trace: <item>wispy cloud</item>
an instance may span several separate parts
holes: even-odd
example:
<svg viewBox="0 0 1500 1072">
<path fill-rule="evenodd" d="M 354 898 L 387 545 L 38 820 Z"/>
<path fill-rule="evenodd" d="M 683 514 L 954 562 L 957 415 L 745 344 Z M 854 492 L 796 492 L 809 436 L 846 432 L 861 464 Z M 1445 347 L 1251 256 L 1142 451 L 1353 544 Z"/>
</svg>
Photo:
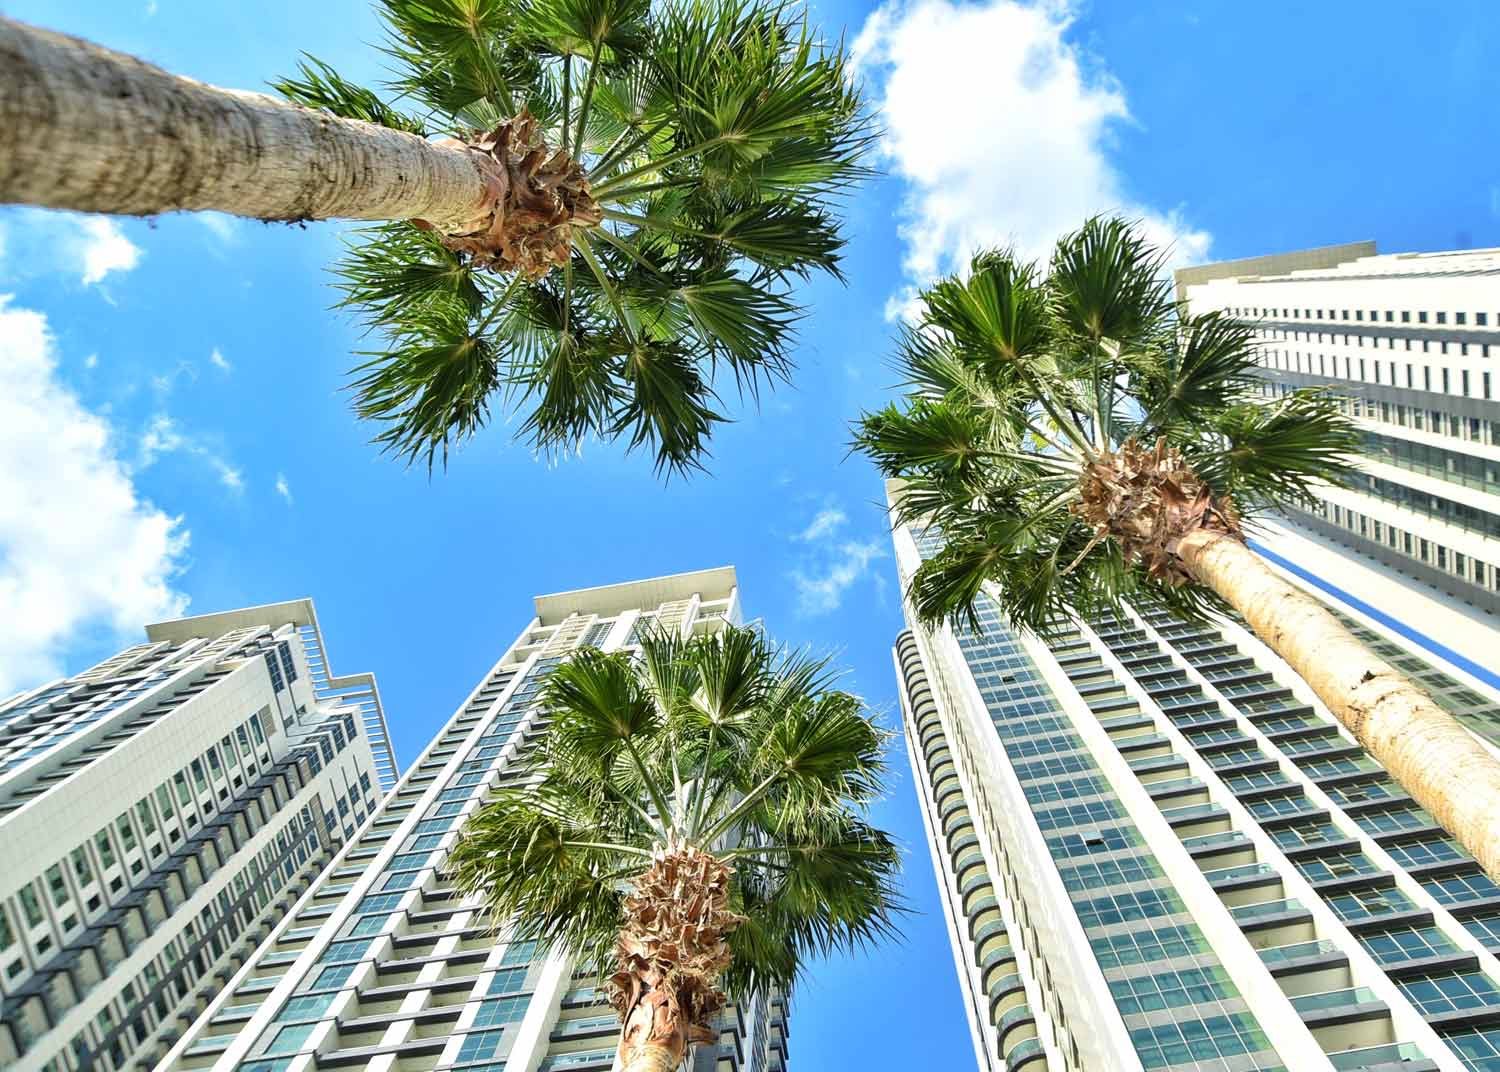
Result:
<svg viewBox="0 0 1500 1072">
<path fill-rule="evenodd" d="M 814 616 L 838 610 L 847 592 L 868 573 L 873 562 L 887 555 L 883 540 L 837 539 L 838 534 L 849 522 L 848 514 L 837 502 L 829 502 L 816 512 L 806 526 L 789 537 L 792 543 L 803 545 L 796 554 L 797 562 L 788 575 L 795 589 L 798 612 L 805 616 Z"/>
<path fill-rule="evenodd" d="M 241 239 L 240 221 L 235 217 L 215 212 L 203 212 L 194 214 L 193 219 L 208 231 L 218 244 L 224 246 L 238 245 Z"/>
<path fill-rule="evenodd" d="M 292 505 L 294 501 L 288 482 L 284 474 L 278 472 L 275 482 L 274 487 L 277 494 L 284 499 L 288 505 Z"/>
<path fill-rule="evenodd" d="M 175 421 L 167 413 L 158 413 L 151 418 L 138 443 L 138 466 L 143 469 L 152 465 L 165 455 L 177 452 L 200 460 L 211 470 L 222 485 L 235 494 L 243 493 L 245 483 L 242 470 L 231 463 L 219 452 L 197 438 L 184 433 Z"/>
<path fill-rule="evenodd" d="M 840 544 L 831 560 L 826 562 L 820 571 L 810 574 L 800 569 L 793 572 L 792 577 L 797 589 L 798 612 L 806 616 L 815 616 L 836 611 L 841 607 L 846 592 L 868 572 L 872 563 L 888 554 L 883 542 L 877 539 L 865 542 L 847 542 Z"/>
<path fill-rule="evenodd" d="M 1190 226 L 1177 208 L 1142 205 L 1133 199 L 1110 155 L 1112 137 L 1131 118 L 1123 88 L 1067 38 L 1076 5 L 1068 0 L 980 0 L 888 0 L 868 17 L 853 46 L 856 76 L 871 80 L 885 134 L 881 148 L 891 170 L 906 183 L 907 195 L 901 210 L 907 287 L 886 306 L 889 317 L 911 314 L 916 289 L 943 274 L 962 269 L 974 250 L 1008 245 L 1027 258 L 1044 257 L 1057 237 L 1093 214 L 1115 212 L 1138 218 L 1155 242 L 1174 245 L 1179 262 L 1206 255 L 1211 236 Z"/>
<path fill-rule="evenodd" d="M 174 584 L 184 565 L 190 535 L 181 523 L 142 498 L 118 452 L 118 433 L 58 379 L 56 345 L 44 314 L 12 306 L 8 296 L 0 296 L 0 607 L 0 696 L 64 673 L 68 649 L 82 637 L 96 638 L 101 629 L 119 638 L 138 633 L 142 623 L 181 615 L 188 599 Z"/>
<path fill-rule="evenodd" d="M 813 542 L 831 535 L 847 522 L 847 516 L 843 510 L 835 506 L 831 506 L 819 511 L 807 527 L 796 537 L 804 542 Z"/>
<path fill-rule="evenodd" d="M 97 367 L 98 363 L 98 357 L 97 353 L 91 353 L 85 357 L 83 364 L 86 369 L 93 369 Z"/>
<path fill-rule="evenodd" d="M 233 366 L 230 362 L 216 346 L 211 352 L 209 359 L 211 364 L 218 368 L 225 373 L 232 371 Z"/>
</svg>

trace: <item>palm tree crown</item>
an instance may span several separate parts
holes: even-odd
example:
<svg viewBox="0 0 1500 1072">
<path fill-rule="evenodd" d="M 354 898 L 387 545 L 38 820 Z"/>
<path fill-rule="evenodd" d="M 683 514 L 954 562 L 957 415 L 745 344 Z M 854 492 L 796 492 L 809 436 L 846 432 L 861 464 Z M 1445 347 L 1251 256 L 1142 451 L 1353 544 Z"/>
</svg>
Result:
<svg viewBox="0 0 1500 1072">
<path fill-rule="evenodd" d="M 702 1037 L 725 996 L 790 985 L 808 956 L 859 947 L 891 932 L 900 905 L 893 886 L 899 858 L 891 840 L 862 817 L 882 788 L 884 733 L 873 724 L 859 698 L 831 687 L 826 663 L 776 650 L 755 630 L 728 628 L 718 634 L 689 640 L 662 634 L 645 637 L 639 654 L 584 649 L 552 671 L 538 699 L 552 722 L 534 754 L 531 784 L 500 791 L 467 825 L 450 861 L 460 888 L 482 896 L 496 921 L 513 921 L 518 935 L 564 949 L 587 965 L 613 965 L 612 998 L 626 1025 L 621 1055 L 632 1042 L 632 1017 L 654 990 L 682 1022 L 678 1047 Z"/>
<path fill-rule="evenodd" d="M 489 194 L 473 235 L 439 235 L 417 221 L 382 224 L 362 231 L 339 268 L 345 305 L 356 310 L 383 345 L 357 369 L 353 386 L 359 415 L 385 423 L 376 440 L 408 461 L 446 459 L 448 447 L 484 426 L 493 402 L 524 411 L 522 433 L 542 452 L 570 451 L 591 434 L 652 449 L 658 469 L 680 472 L 701 465 L 718 412 L 714 380 L 723 365 L 743 395 L 786 377 L 797 308 L 790 286 L 817 268 L 838 275 L 842 234 L 832 206 L 837 194 L 858 178 L 872 128 L 847 75 L 843 48 L 820 45 L 802 16 L 772 0 L 381 0 L 394 72 L 392 103 L 312 59 L 275 88 L 297 103 L 415 133 L 453 135 L 471 148 L 487 176 Z"/>
<path fill-rule="evenodd" d="M 1269 404 L 1255 391 L 1253 330 L 1219 314 L 1185 316 L 1173 301 L 1163 259 L 1127 221 L 1097 218 L 1059 240 L 1045 272 L 1003 251 L 975 256 L 966 278 L 945 278 L 923 293 L 920 319 L 901 333 L 898 358 L 910 391 L 903 402 L 861 418 L 855 442 L 889 476 L 904 480 L 898 519 L 937 526 L 945 545 L 913 577 L 911 599 L 924 622 L 971 615 L 973 600 L 986 580 L 1013 624 L 1046 633 L 1072 613 L 1113 612 L 1130 593 L 1163 601 L 1188 615 L 1224 605 L 1209 589 L 1194 584 L 1175 554 L 1176 541 L 1197 526 L 1239 535 L 1244 518 L 1282 503 L 1307 499 L 1317 483 L 1344 479 L 1358 435 L 1332 399 L 1316 390 L 1299 390 Z"/>
</svg>

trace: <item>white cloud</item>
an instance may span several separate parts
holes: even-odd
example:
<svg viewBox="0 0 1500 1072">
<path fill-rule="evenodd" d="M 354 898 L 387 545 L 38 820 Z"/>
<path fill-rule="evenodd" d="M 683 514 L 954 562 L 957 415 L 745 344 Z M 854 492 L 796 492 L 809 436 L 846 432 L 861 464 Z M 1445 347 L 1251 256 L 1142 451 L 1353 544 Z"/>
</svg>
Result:
<svg viewBox="0 0 1500 1072">
<path fill-rule="evenodd" d="M 227 373 L 232 370 L 232 365 L 216 346 L 211 352 L 209 360 L 214 366 Z"/>
<path fill-rule="evenodd" d="M 113 639 L 139 634 L 142 624 L 182 614 L 188 599 L 172 585 L 182 567 L 190 536 L 180 522 L 141 498 L 117 452 L 118 439 L 109 424 L 84 408 L 77 396 L 57 379 L 54 341 L 43 314 L 11 306 L 9 296 L 0 296 L 0 608 L 0 696 L 61 674 L 70 644 L 104 630 Z"/>
<path fill-rule="evenodd" d="M 86 285 L 98 284 L 111 272 L 126 272 L 136 268 L 142 251 L 126 238 L 116 222 L 108 217 L 92 216 L 78 219 L 81 234 L 80 253 L 82 261 L 82 282 Z"/>
<path fill-rule="evenodd" d="M 1162 211 L 1134 202 L 1108 155 L 1115 127 L 1130 120 L 1125 95 L 1112 77 L 1092 69 L 1076 46 L 1065 39 L 1073 14 L 1068 0 L 992 0 L 975 4 L 939 0 L 890 0 L 869 16 L 853 45 L 856 76 L 868 78 L 878 101 L 886 163 L 909 187 L 901 221 L 908 289 L 887 306 L 888 316 L 908 311 L 916 287 L 964 266 L 971 252 L 984 247 L 1011 246 L 1028 259 L 1044 257 L 1057 237 L 1096 213 L 1118 212 L 1137 219 L 1156 242 L 1175 245 L 1177 263 L 1201 258 L 1207 253 L 1211 236 L 1188 225 L 1176 208 Z"/>
<path fill-rule="evenodd" d="M 178 452 L 200 459 L 210 468 L 225 487 L 237 494 L 244 490 L 243 472 L 231 464 L 215 450 L 194 437 L 183 432 L 169 415 L 158 412 L 149 422 L 138 443 L 138 466 L 143 469 L 153 464 L 163 455 Z"/>
<path fill-rule="evenodd" d="M 276 493 L 282 497 L 288 505 L 293 504 L 294 500 L 287 480 L 284 474 L 278 472 L 274 486 Z"/>
<path fill-rule="evenodd" d="M 236 245 L 241 241 L 240 221 L 235 217 L 226 214 L 214 212 L 202 212 L 194 214 L 192 218 L 202 226 L 222 245 Z"/>
<path fill-rule="evenodd" d="M 102 297 L 113 304 L 113 299 L 99 286 L 109 275 L 129 272 L 139 264 L 143 251 L 127 238 L 117 221 L 107 217 L 90 216 L 25 207 L 6 207 L 0 215 L 0 279 L 23 279 L 54 273 L 76 274 L 83 286 L 95 286 Z"/>
<path fill-rule="evenodd" d="M 831 535 L 840 527 L 847 522 L 847 516 L 841 508 L 830 506 L 818 512 L 808 526 L 796 537 L 804 542 L 812 542 Z"/>
<path fill-rule="evenodd" d="M 85 357 L 83 364 L 86 369 L 94 369 L 98 364 L 98 357 L 97 353 L 91 353 Z"/>
<path fill-rule="evenodd" d="M 873 540 L 866 542 L 847 542 L 839 546 L 836 554 L 818 571 L 811 575 L 800 569 L 793 572 L 792 577 L 796 587 L 799 613 L 809 617 L 838 610 L 848 589 L 867 573 L 872 562 L 885 557 L 889 553 L 882 541 Z"/>
</svg>

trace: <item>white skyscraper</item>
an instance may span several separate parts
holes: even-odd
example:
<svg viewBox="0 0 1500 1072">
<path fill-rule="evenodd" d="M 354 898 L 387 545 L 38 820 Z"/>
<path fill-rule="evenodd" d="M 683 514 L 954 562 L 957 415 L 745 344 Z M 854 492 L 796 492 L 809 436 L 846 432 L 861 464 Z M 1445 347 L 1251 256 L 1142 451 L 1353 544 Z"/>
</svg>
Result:
<svg viewBox="0 0 1500 1072">
<path fill-rule="evenodd" d="M 1236 622 L 1186 623 L 1148 607 L 1074 624 L 1049 642 L 1013 632 L 985 594 L 977 605 L 982 629 L 924 628 L 911 617 L 894 650 L 907 746 L 980 1068 L 988 1072 L 1338 1070 L 1445 1072 L 1500 1069 L 1500 889 L 1354 742 L 1281 660 Z M 1500 692 L 1432 664 L 1398 634 L 1374 631 L 1366 635 L 1492 741 L 1500 740 Z M 941 535 L 903 526 L 893 533 L 903 587 Z"/>
<path fill-rule="evenodd" d="M 151 1069 L 381 798 L 381 773 L 396 773 L 373 677 L 330 678 L 311 601 L 302 600 L 151 625 L 147 640 L 76 676 L 50 683 L 0 703 L 0 1066 L 10 1070 Z"/>
<path fill-rule="evenodd" d="M 1341 545 L 1426 586 L 1430 594 L 1455 598 L 1484 612 L 1500 625 L 1500 322 L 1500 249 L 1377 255 L 1373 242 L 1201 266 L 1176 272 L 1178 292 L 1194 314 L 1220 310 L 1256 326 L 1265 392 L 1272 397 L 1298 387 L 1324 386 L 1341 399 L 1364 433 L 1361 477 L 1348 488 L 1330 488 L 1316 509 L 1289 511 L 1289 522 L 1315 545 Z M 1318 556 L 1305 542 L 1280 549 L 1275 530 L 1265 542 L 1284 557 Z"/>
<path fill-rule="evenodd" d="M 391 1072 L 460 1068 L 470 1072 L 589 1072 L 611 1068 L 620 1025 L 594 985 L 594 975 L 563 958 L 496 934 L 477 903 L 459 897 L 442 870 L 461 825 L 495 788 L 523 778 L 518 761 L 547 728 L 547 716 L 533 705 L 548 671 L 581 645 L 610 650 L 630 646 L 647 624 L 699 635 L 741 620 L 734 569 L 722 568 L 538 597 L 533 619 L 500 656 L 356 838 L 283 918 L 270 937 L 165 1059 L 163 1072 L 212 1068 L 226 1072 L 286 1072 L 346 1068 Z M 786 1067 L 786 1008 L 784 999 L 774 994 L 723 1012 L 719 1044 L 697 1048 L 694 1072 L 775 1072 Z"/>
</svg>

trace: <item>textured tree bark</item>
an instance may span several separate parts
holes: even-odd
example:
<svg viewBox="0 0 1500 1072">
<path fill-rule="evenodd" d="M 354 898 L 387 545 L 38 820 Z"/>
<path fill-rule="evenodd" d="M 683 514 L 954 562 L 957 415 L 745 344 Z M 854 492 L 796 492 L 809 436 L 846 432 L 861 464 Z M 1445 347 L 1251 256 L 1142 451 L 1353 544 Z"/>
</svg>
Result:
<svg viewBox="0 0 1500 1072">
<path fill-rule="evenodd" d="M 671 1072 L 681 1065 L 687 1054 L 689 1045 L 687 1025 L 683 1021 L 678 1004 L 661 988 L 644 989 L 625 1015 L 618 1050 L 620 1072 Z"/>
<path fill-rule="evenodd" d="M 485 178 L 468 150 L 436 145 L 414 135 L 331 116 L 259 94 L 221 89 L 169 74 L 143 61 L 78 40 L 0 18 L 0 201 L 86 211 L 147 216 L 177 210 L 213 210 L 270 220 L 341 218 L 377 220 L 422 218 L 445 233 L 463 233 L 489 224 Z"/>
<path fill-rule="evenodd" d="M 1180 539 L 1176 550 L 1192 575 L 1235 607 L 1261 639 L 1290 665 L 1337 718 L 1396 781 L 1472 854 L 1490 876 L 1500 882 L 1500 762 L 1450 714 L 1396 669 L 1370 652 L 1321 605 L 1281 577 L 1239 539 L 1201 528 Z"/>
</svg>

